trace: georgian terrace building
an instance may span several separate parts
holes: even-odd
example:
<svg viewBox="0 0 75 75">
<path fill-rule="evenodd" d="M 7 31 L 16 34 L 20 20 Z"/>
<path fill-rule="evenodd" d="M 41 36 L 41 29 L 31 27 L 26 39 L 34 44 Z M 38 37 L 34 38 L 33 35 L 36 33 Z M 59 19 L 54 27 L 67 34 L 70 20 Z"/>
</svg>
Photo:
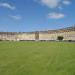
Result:
<svg viewBox="0 0 75 75">
<path fill-rule="evenodd" d="M 62 36 L 65 38 L 62 40 L 71 40 L 75 41 L 75 26 L 70 27 L 66 28 L 55 30 L 41 31 L 33 32 L 0 32 L 0 40 L 14 41 L 41 41 L 39 40 L 43 41 L 41 40 L 48 41 L 50 40 L 54 41 L 52 40 L 56 41 L 58 36 Z"/>
</svg>

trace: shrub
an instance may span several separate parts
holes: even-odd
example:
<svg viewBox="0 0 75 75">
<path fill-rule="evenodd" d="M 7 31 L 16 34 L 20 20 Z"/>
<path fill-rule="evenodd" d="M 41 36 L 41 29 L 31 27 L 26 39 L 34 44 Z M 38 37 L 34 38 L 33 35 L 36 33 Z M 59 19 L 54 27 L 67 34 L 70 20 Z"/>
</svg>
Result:
<svg viewBox="0 0 75 75">
<path fill-rule="evenodd" d="M 63 36 L 59 36 L 58 35 L 57 40 L 61 41 L 65 38 Z"/>
</svg>

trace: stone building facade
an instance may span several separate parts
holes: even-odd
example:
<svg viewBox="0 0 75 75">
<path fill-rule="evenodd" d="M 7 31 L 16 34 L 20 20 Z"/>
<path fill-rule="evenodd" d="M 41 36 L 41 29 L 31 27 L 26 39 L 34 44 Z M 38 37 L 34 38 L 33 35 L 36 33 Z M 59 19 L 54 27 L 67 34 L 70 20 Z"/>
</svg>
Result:
<svg viewBox="0 0 75 75">
<path fill-rule="evenodd" d="M 0 32 L 0 40 L 4 40 L 15 41 L 37 41 L 42 40 L 40 41 L 45 40 L 43 41 L 47 40 L 45 41 L 52 40 L 57 40 L 58 35 L 59 36 L 63 36 L 65 38 L 62 40 L 74 40 L 75 42 L 75 26 L 71 27 L 65 28 L 64 29 L 52 30 L 45 31 L 31 32 Z"/>
</svg>

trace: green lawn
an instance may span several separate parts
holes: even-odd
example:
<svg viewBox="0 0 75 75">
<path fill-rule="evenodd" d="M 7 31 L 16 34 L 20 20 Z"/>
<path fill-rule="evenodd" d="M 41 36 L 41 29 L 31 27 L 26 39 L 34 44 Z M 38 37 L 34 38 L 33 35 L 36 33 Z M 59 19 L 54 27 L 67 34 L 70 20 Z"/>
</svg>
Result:
<svg viewBox="0 0 75 75">
<path fill-rule="evenodd" d="M 75 43 L 63 42 L 0 42 L 0 75 L 75 75 Z"/>
</svg>

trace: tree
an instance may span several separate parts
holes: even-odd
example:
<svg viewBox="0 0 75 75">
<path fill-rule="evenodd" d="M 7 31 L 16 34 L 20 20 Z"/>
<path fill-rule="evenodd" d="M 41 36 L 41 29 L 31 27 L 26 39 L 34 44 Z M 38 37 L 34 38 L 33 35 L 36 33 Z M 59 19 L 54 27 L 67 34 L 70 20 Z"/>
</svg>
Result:
<svg viewBox="0 0 75 75">
<path fill-rule="evenodd" d="M 61 41 L 65 38 L 63 36 L 59 36 L 58 35 L 57 40 Z"/>
</svg>

